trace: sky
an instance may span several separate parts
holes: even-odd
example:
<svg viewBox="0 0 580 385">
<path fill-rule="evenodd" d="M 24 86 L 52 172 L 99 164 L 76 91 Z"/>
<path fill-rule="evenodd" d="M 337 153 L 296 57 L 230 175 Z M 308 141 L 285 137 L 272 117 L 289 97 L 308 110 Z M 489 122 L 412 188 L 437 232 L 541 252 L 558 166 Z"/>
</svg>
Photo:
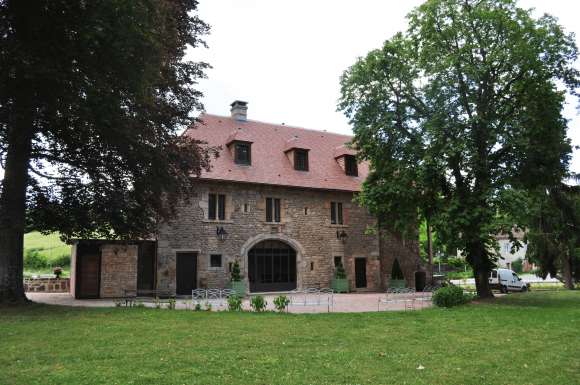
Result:
<svg viewBox="0 0 580 385">
<path fill-rule="evenodd" d="M 347 134 L 353 133 L 346 119 L 336 108 L 339 92 L 339 79 L 342 73 L 360 57 L 372 50 L 381 47 L 383 42 L 397 32 L 406 29 L 406 14 L 424 1 L 420 0 L 315 0 L 200 0 L 198 16 L 212 26 L 210 35 L 205 38 L 210 48 L 190 50 L 187 59 L 208 61 L 214 68 L 207 71 L 208 79 L 201 80 L 198 86 L 204 93 L 203 101 L 207 112 L 220 115 L 229 115 L 229 104 L 235 100 L 248 101 L 248 119 L 265 121 Z M 580 2 L 572 0 L 519 0 L 520 7 L 535 8 L 537 16 L 547 12 L 556 17 L 566 30 L 580 36 L 580 25 L 578 21 Z M 580 122 L 575 103 L 566 106 L 565 115 L 569 120 L 569 134 L 574 145 L 580 145 Z M 580 151 L 575 151 L 572 166 L 573 171 L 580 172 Z"/>
<path fill-rule="evenodd" d="M 205 94 L 203 101 L 207 112 L 220 115 L 229 115 L 229 104 L 235 100 L 248 101 L 248 118 L 273 123 L 279 123 L 352 135 L 348 121 L 336 108 L 339 92 L 339 77 L 348 67 L 371 50 L 381 47 L 383 42 L 397 32 L 406 29 L 406 14 L 424 1 L 420 0 L 359 0 L 355 1 L 337 0 L 295 0 L 290 2 L 278 0 L 200 0 L 198 16 L 212 26 L 211 33 L 206 39 L 210 49 L 196 49 L 187 56 L 191 59 L 208 61 L 214 68 L 207 72 L 208 79 L 200 81 L 199 87 Z M 580 12 L 580 2 L 569 0 L 520 0 L 519 5 L 525 8 L 535 8 L 537 17 L 546 12 L 556 17 L 567 31 L 580 35 L 578 16 Z M 565 108 L 565 115 L 570 121 L 569 135 L 575 145 L 580 145 L 580 119 L 574 101 Z M 580 151 L 575 151 L 572 167 L 573 171 L 580 172 Z"/>
</svg>

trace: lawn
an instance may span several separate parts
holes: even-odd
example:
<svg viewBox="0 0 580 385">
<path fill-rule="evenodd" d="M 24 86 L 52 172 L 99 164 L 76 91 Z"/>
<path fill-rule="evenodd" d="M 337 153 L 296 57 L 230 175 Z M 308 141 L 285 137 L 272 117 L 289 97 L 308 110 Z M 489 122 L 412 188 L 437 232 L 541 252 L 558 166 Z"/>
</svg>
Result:
<svg viewBox="0 0 580 385">
<path fill-rule="evenodd" d="M 449 310 L 431 309 L 425 311 L 311 315 L 215 313 L 133 308 L 98 309 L 53 307 L 38 305 L 0 309 L 0 384 L 332 384 L 580 384 L 580 292 L 532 292 L 512 295 L 481 304 L 473 304 Z"/>
</svg>

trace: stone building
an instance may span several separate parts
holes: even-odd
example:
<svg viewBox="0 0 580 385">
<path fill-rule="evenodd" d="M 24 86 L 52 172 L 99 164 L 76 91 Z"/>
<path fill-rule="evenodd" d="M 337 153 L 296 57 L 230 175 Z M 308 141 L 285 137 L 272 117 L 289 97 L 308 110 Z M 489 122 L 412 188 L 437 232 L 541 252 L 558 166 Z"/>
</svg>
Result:
<svg viewBox="0 0 580 385">
<path fill-rule="evenodd" d="M 344 265 L 351 291 L 380 291 L 389 286 L 396 258 L 408 287 L 425 285 L 426 270 L 421 266 L 417 241 L 405 241 L 385 230 L 378 228 L 376 219 L 352 201 L 368 174 L 368 165 L 363 162 L 357 163 L 356 152 L 348 146 L 351 137 L 332 133 L 247 120 L 247 103 L 236 100 L 231 106 L 231 116 L 201 115 L 202 122 L 183 133 L 221 148 L 219 157 L 212 161 L 212 170 L 201 175 L 196 194 L 180 204 L 177 217 L 159 226 L 157 237 L 157 253 L 153 264 L 134 247 L 120 250 L 118 246 L 100 246 L 106 256 L 100 263 L 101 271 L 108 272 L 101 280 L 99 291 L 102 297 L 116 295 L 124 288 L 155 289 L 185 295 L 191 294 L 192 288 L 222 288 L 228 286 L 232 264 L 238 261 L 249 292 L 270 292 L 317 287 L 329 287 L 338 263 Z M 131 256 L 133 268 L 123 265 L 128 274 L 113 274 L 114 267 L 106 266 L 105 260 L 115 264 L 123 253 Z M 156 279 L 138 280 L 142 274 Z"/>
<path fill-rule="evenodd" d="M 225 287 L 229 281 L 232 263 L 238 260 L 249 292 L 282 291 L 312 287 L 329 287 L 338 263 L 344 264 L 352 291 L 378 291 L 388 287 L 394 260 L 398 259 L 408 285 L 415 286 L 415 272 L 424 278 L 425 271 L 420 262 L 417 242 L 406 242 L 385 231 L 379 236 L 368 230 L 377 229 L 377 220 L 352 200 L 368 174 L 368 164 L 356 162 L 356 152 L 347 146 L 352 137 L 326 132 L 247 120 L 247 104 L 236 100 L 232 105 L 230 117 L 203 114 L 202 123 L 184 134 L 222 148 L 219 158 L 213 162 L 211 171 L 203 174 L 196 195 L 180 207 L 178 216 L 172 221 L 161 226 L 158 235 L 157 286 L 185 294 L 193 287 Z"/>
</svg>

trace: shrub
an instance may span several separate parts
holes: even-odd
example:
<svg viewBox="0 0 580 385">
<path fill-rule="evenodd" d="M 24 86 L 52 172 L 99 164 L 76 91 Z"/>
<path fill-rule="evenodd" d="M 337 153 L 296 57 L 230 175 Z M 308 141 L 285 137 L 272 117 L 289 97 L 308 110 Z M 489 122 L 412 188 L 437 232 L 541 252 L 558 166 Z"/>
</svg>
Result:
<svg viewBox="0 0 580 385">
<path fill-rule="evenodd" d="M 336 266 L 335 277 L 337 279 L 345 279 L 346 277 L 346 273 L 342 263 L 339 263 L 337 267 Z"/>
<path fill-rule="evenodd" d="M 279 312 L 284 312 L 289 304 L 290 303 L 290 299 L 283 295 L 279 295 L 281 296 L 276 297 L 273 302 L 276 308 Z"/>
<path fill-rule="evenodd" d="M 69 254 L 64 254 L 59 256 L 58 256 L 50 261 L 50 262 L 52 266 L 69 267 L 71 263 L 71 258 Z"/>
<path fill-rule="evenodd" d="M 44 249 L 38 248 L 33 248 L 25 250 L 24 261 L 24 268 L 31 270 L 40 270 L 49 268 L 49 263 L 47 257 L 39 253 Z"/>
<path fill-rule="evenodd" d="M 231 311 L 241 311 L 242 309 L 242 299 L 237 295 L 232 295 L 228 297 L 228 310 Z"/>
<path fill-rule="evenodd" d="M 237 260 L 233 263 L 231 273 L 231 281 L 236 282 L 237 282 L 241 281 L 242 277 L 241 276 L 241 272 L 239 263 Z"/>
<path fill-rule="evenodd" d="M 251 299 L 250 304 L 252 308 L 255 312 L 261 312 L 265 310 L 267 305 L 267 303 L 263 296 L 257 295 L 258 296 L 253 296 Z"/>
<path fill-rule="evenodd" d="M 435 291 L 433 295 L 432 300 L 435 305 L 439 307 L 451 307 L 467 303 L 472 299 L 471 295 L 465 294 L 462 288 L 454 285 L 449 285 L 439 289 Z"/>
<path fill-rule="evenodd" d="M 465 279 L 472 278 L 474 277 L 472 268 L 467 270 L 468 271 L 448 272 L 446 275 L 447 279 Z"/>
<path fill-rule="evenodd" d="M 517 274 L 521 274 L 523 271 L 523 262 L 521 258 L 519 258 L 513 261 L 511 266 L 513 271 L 517 273 Z"/>
<path fill-rule="evenodd" d="M 467 266 L 467 262 L 462 258 L 450 258 L 447 260 L 447 264 L 451 267 L 458 269 L 463 269 Z"/>
<path fill-rule="evenodd" d="M 201 304 L 199 303 L 197 303 L 194 308 L 194 311 L 201 311 L 202 309 Z"/>
<path fill-rule="evenodd" d="M 168 301 L 167 308 L 171 310 L 175 310 L 176 306 L 176 300 L 174 298 L 170 298 Z"/>
</svg>

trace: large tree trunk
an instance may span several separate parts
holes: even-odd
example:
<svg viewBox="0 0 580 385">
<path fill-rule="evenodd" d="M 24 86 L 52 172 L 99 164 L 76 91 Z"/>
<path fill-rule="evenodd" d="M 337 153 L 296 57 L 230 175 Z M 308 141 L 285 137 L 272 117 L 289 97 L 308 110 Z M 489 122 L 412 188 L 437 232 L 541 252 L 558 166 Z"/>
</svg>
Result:
<svg viewBox="0 0 580 385">
<path fill-rule="evenodd" d="M 564 256 L 563 265 L 563 272 L 564 284 L 565 288 L 570 290 L 574 290 L 574 282 L 572 274 L 572 257 L 570 253 L 568 253 Z"/>
<path fill-rule="evenodd" d="M 489 274 L 490 272 L 489 263 L 486 259 L 486 255 L 485 245 L 479 242 L 475 242 L 467 248 L 468 256 L 468 260 L 473 268 L 477 294 L 479 298 L 492 298 L 494 297 L 489 284 Z"/>
<path fill-rule="evenodd" d="M 429 273 L 431 281 L 433 281 L 433 250 L 432 233 L 432 229 L 429 221 L 427 221 L 426 226 L 427 234 L 428 256 L 428 263 Z"/>
<path fill-rule="evenodd" d="M 25 223 L 26 191 L 28 183 L 28 170 L 30 159 L 33 133 L 31 99 L 31 91 L 25 80 L 18 89 L 15 104 L 15 112 L 11 118 L 11 123 L 8 134 L 8 145 L 6 158 L 5 173 L 0 192 L 0 303 L 13 302 L 26 302 L 23 284 L 23 242 Z"/>
</svg>

